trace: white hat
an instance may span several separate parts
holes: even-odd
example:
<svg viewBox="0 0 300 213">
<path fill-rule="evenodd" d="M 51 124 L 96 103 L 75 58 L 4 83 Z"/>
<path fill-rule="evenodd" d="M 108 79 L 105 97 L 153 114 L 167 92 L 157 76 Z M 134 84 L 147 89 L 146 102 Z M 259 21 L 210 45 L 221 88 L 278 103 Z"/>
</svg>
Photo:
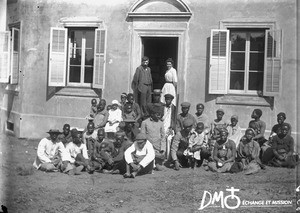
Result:
<svg viewBox="0 0 300 213">
<path fill-rule="evenodd" d="M 119 105 L 121 104 L 117 101 L 119 100 L 113 100 L 112 103 L 112 105 L 117 104 L 115 105 Z"/>
</svg>

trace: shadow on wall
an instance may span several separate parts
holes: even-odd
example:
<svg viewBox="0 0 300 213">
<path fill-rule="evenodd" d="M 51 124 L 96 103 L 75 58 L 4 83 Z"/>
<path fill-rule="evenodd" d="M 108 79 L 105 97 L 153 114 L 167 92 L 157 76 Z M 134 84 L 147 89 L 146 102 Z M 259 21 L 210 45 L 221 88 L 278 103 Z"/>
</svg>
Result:
<svg viewBox="0 0 300 213">
<path fill-rule="evenodd" d="M 224 95 L 210 94 L 209 93 L 209 79 L 210 63 L 210 46 L 211 38 L 209 37 L 207 38 L 206 53 L 206 64 L 205 81 L 205 103 L 217 99 L 215 98 L 220 97 Z"/>
</svg>

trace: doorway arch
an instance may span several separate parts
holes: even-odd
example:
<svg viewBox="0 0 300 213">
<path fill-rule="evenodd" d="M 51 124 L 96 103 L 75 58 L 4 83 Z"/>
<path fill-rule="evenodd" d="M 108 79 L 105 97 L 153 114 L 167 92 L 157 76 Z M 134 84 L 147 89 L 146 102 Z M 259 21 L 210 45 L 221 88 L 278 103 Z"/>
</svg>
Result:
<svg viewBox="0 0 300 213">
<path fill-rule="evenodd" d="M 156 45 L 161 42 L 166 41 L 167 47 L 176 51 L 175 56 L 174 53 L 167 57 L 168 51 L 159 58 L 159 57 L 153 60 L 158 61 L 160 63 L 152 63 L 156 65 L 161 64 L 159 68 L 154 68 L 155 72 L 159 69 L 159 73 L 151 73 L 156 75 L 153 80 L 155 80 L 158 74 L 159 78 L 165 74 L 163 73 L 166 69 L 161 61 L 165 61 L 168 57 L 174 57 L 175 61 L 175 68 L 177 68 L 177 73 L 179 81 L 178 82 L 178 87 L 177 91 L 180 96 L 180 101 L 183 101 L 186 89 L 186 85 L 185 81 L 186 77 L 187 52 L 188 40 L 188 28 L 189 20 L 192 15 L 191 11 L 187 5 L 181 0 L 138 0 L 131 8 L 127 15 L 127 20 L 131 25 L 131 33 L 130 68 L 130 82 L 129 91 L 131 88 L 131 82 L 136 69 L 141 63 L 141 59 L 148 45 Z M 162 87 L 162 82 L 154 82 L 157 88 Z M 154 50 L 152 46 L 148 51 Z M 160 50 L 153 51 L 158 53 Z"/>
</svg>

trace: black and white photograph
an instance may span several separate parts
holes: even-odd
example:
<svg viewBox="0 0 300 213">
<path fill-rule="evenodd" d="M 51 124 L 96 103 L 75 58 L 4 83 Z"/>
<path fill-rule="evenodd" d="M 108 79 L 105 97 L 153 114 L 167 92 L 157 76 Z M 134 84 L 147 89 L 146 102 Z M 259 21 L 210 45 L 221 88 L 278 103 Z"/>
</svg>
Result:
<svg viewBox="0 0 300 213">
<path fill-rule="evenodd" d="M 0 213 L 171 213 L 192 212 L 289 213 L 300 212 L 300 113 L 300 74 L 299 70 L 300 60 L 300 1 L 296 0 L 0 0 Z"/>
</svg>

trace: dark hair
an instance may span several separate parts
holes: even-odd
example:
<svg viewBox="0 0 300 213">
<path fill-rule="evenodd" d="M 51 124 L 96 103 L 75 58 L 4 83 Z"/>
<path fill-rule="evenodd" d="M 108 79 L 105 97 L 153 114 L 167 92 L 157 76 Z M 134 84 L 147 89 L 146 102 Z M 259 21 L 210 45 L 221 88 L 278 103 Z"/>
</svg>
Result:
<svg viewBox="0 0 300 213">
<path fill-rule="evenodd" d="M 283 112 L 281 112 L 276 116 L 279 117 L 281 116 L 285 118 L 283 119 L 286 119 L 286 114 Z"/>
<path fill-rule="evenodd" d="M 197 109 L 200 105 L 201 107 L 202 105 L 203 109 L 205 108 L 203 104 L 202 103 L 198 103 L 196 106 Z"/>
<path fill-rule="evenodd" d="M 173 63 L 172 64 L 173 66 L 174 62 L 172 58 L 168 58 L 166 61 L 166 63 L 169 62 Z"/>
<path fill-rule="evenodd" d="M 99 104 L 103 102 L 106 106 L 106 100 L 105 99 L 101 99 L 99 102 Z"/>
<path fill-rule="evenodd" d="M 196 126 L 196 128 L 201 128 L 199 127 L 204 128 L 204 123 L 202 122 L 198 122 Z"/>
<path fill-rule="evenodd" d="M 260 118 L 262 115 L 262 110 L 258 109 L 254 109 L 255 114 Z"/>
<path fill-rule="evenodd" d="M 288 130 L 290 130 L 290 125 L 287 123 L 283 123 L 280 128 L 282 129 L 284 126 L 288 127 Z"/>
<path fill-rule="evenodd" d="M 150 59 L 146 56 L 143 56 L 142 59 L 142 63 L 144 61 L 148 61 Z"/>
<path fill-rule="evenodd" d="M 98 135 L 99 132 L 103 132 L 105 135 L 105 131 L 104 128 L 99 128 L 97 132 Z"/>
<path fill-rule="evenodd" d="M 70 127 L 70 125 L 68 124 L 64 124 L 63 129 L 67 127 L 71 128 Z"/>
<path fill-rule="evenodd" d="M 130 97 L 134 97 L 133 93 L 128 93 L 127 95 L 127 99 Z"/>
<path fill-rule="evenodd" d="M 127 107 L 131 107 L 132 109 L 132 104 L 128 103 L 125 103 L 124 108 L 126 110 L 129 108 Z"/>
</svg>

